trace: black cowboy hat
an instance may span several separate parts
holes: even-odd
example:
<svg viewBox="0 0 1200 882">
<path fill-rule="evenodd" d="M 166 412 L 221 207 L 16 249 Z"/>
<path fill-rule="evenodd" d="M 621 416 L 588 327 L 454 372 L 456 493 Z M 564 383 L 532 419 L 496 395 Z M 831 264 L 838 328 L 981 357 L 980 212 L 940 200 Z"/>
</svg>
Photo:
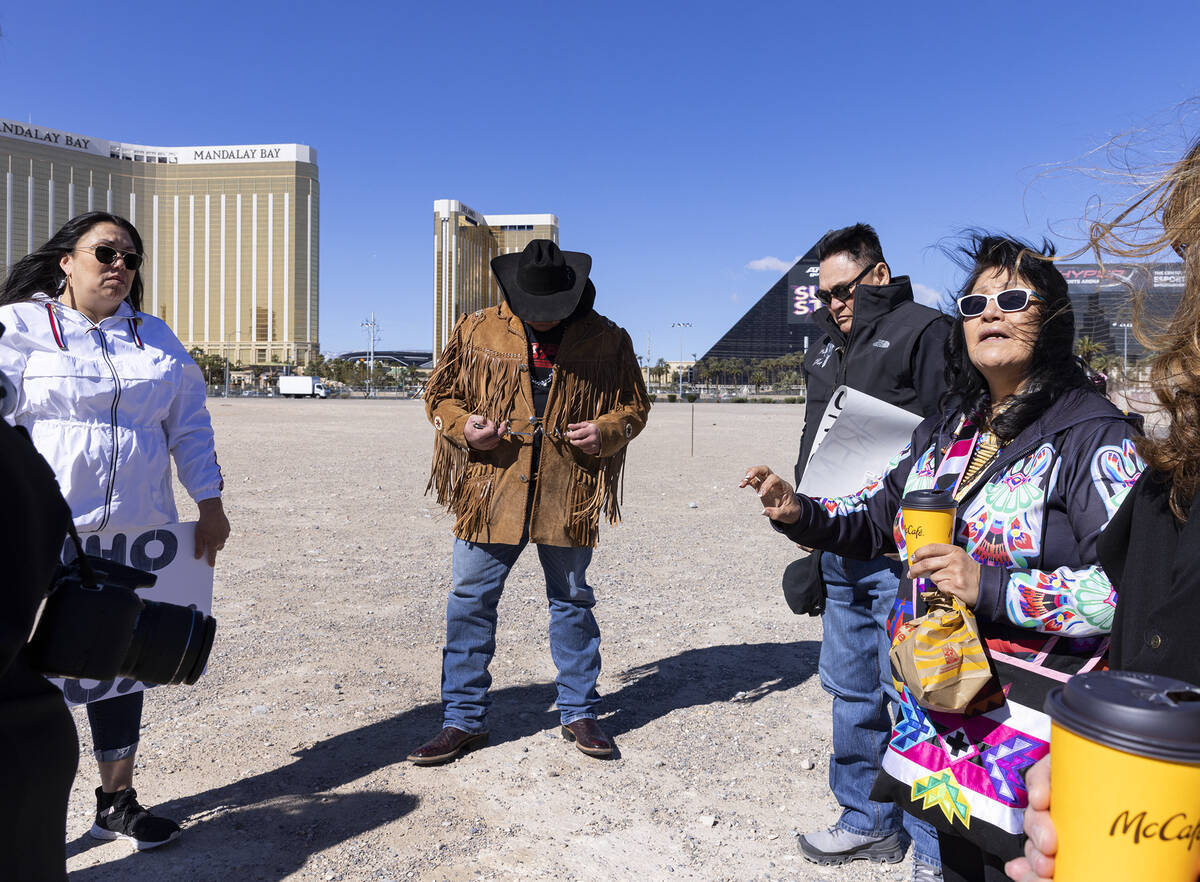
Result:
<svg viewBox="0 0 1200 882">
<path fill-rule="evenodd" d="M 502 255 L 491 260 L 491 267 L 514 313 L 523 320 L 531 322 L 561 321 L 571 315 L 579 304 L 589 283 L 588 277 L 591 265 L 591 256 L 581 252 L 562 251 L 549 239 L 533 239 L 522 252 Z"/>
</svg>

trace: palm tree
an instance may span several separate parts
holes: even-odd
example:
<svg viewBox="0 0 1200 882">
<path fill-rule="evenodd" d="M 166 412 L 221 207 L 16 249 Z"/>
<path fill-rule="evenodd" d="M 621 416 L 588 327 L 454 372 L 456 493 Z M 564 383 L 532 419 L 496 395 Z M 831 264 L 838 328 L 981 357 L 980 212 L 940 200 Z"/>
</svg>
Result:
<svg viewBox="0 0 1200 882">
<path fill-rule="evenodd" d="M 1075 352 L 1090 369 L 1104 373 L 1108 360 L 1106 347 L 1087 336 L 1082 336 L 1076 341 Z"/>
</svg>

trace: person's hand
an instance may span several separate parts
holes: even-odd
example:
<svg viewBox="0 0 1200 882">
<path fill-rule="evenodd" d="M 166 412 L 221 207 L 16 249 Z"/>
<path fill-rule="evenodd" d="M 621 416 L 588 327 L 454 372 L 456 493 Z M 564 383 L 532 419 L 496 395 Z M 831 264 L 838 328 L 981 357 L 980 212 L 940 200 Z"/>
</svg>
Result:
<svg viewBox="0 0 1200 882">
<path fill-rule="evenodd" d="M 1057 845 L 1056 830 L 1049 814 L 1050 796 L 1050 759 L 1049 755 L 1040 760 L 1031 767 L 1026 777 L 1029 804 L 1024 814 L 1024 831 L 1028 837 L 1025 846 L 1025 856 L 1008 862 L 1005 866 L 1005 871 L 1009 877 L 1017 882 L 1050 882 L 1053 878 Z"/>
<path fill-rule="evenodd" d="M 970 609 L 978 601 L 981 566 L 962 549 L 952 545 L 932 543 L 917 549 L 909 559 L 909 578 L 928 578 L 939 592 L 960 598 Z"/>
<path fill-rule="evenodd" d="M 601 448 L 601 441 L 599 429 L 594 422 L 568 423 L 566 437 L 570 443 L 589 455 L 598 455 Z"/>
<path fill-rule="evenodd" d="M 194 557 L 198 560 L 206 553 L 209 566 L 215 566 L 216 555 L 224 546 L 230 531 L 230 524 L 224 512 L 222 501 L 220 497 L 202 500 L 198 503 L 199 515 L 195 531 Z"/>
<path fill-rule="evenodd" d="M 788 524 L 795 524 L 800 517 L 801 509 L 794 490 L 790 484 L 765 466 L 754 466 L 749 469 L 739 483 L 740 488 L 749 487 L 756 490 L 763 506 L 763 514 L 773 520 Z"/>
<path fill-rule="evenodd" d="M 467 419 L 464 429 L 464 435 L 469 447 L 482 451 L 492 450 L 500 443 L 502 436 L 508 432 L 509 426 L 509 421 L 501 421 L 498 425 L 491 420 L 487 420 L 476 414 L 470 414 Z"/>
</svg>

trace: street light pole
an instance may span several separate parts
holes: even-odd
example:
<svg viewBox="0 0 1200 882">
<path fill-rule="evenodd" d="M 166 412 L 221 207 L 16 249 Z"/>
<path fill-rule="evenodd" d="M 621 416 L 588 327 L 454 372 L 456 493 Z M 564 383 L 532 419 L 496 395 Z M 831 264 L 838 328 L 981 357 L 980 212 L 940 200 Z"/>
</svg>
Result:
<svg viewBox="0 0 1200 882">
<path fill-rule="evenodd" d="M 1121 328 L 1123 332 L 1123 363 L 1124 373 L 1128 375 L 1128 331 L 1133 325 L 1128 322 L 1112 322 L 1112 326 Z"/>
<path fill-rule="evenodd" d="M 229 398 L 229 366 L 230 362 L 229 355 L 229 341 L 227 332 L 223 337 L 222 342 L 222 347 L 224 366 L 224 397 Z"/>
<path fill-rule="evenodd" d="M 367 398 L 371 397 L 371 393 L 373 386 L 374 351 L 377 338 L 378 326 L 372 312 L 369 320 L 362 321 L 361 326 L 367 330 L 369 346 L 367 394 Z"/>
<path fill-rule="evenodd" d="M 680 350 L 679 373 L 679 396 L 682 400 L 683 394 L 683 376 L 682 372 L 684 357 L 684 329 L 692 327 L 692 322 L 672 322 L 672 328 L 678 327 L 680 330 Z"/>
</svg>

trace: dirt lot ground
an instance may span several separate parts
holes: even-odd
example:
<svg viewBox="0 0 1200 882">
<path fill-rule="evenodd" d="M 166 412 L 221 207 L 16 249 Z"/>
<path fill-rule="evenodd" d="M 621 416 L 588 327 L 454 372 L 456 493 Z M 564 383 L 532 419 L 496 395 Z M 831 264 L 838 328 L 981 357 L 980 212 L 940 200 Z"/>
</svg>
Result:
<svg viewBox="0 0 1200 882">
<path fill-rule="evenodd" d="M 656 880 L 908 879 L 909 864 L 819 868 L 800 859 L 794 835 L 837 818 L 826 784 L 830 704 L 816 677 L 821 622 L 789 613 L 777 585 L 794 547 L 768 529 L 752 493 L 735 489 L 744 466 L 763 461 L 790 470 L 802 421 L 801 405 L 696 405 L 694 455 L 689 455 L 691 406 L 660 403 L 629 455 L 622 526 L 605 530 L 591 569 L 603 639 L 604 726 L 617 740 L 620 756 L 609 763 L 587 758 L 559 737 L 543 584 L 533 552 L 519 561 L 501 602 L 490 746 L 443 767 L 415 768 L 403 757 L 440 728 L 439 678 L 452 523 L 423 493 L 432 438 L 419 401 L 215 400 L 211 402 L 233 532 L 216 570 L 217 641 L 207 675 L 194 687 L 161 688 L 148 695 L 136 783 L 142 801 L 184 824 L 179 842 L 141 855 L 123 843 L 88 839 L 97 781 L 82 712 L 80 768 L 68 817 L 69 870 L 75 882 L 178 879 L 453 880 L 515 879 Z M 193 517 L 195 507 L 181 498 L 181 515 Z"/>
</svg>

